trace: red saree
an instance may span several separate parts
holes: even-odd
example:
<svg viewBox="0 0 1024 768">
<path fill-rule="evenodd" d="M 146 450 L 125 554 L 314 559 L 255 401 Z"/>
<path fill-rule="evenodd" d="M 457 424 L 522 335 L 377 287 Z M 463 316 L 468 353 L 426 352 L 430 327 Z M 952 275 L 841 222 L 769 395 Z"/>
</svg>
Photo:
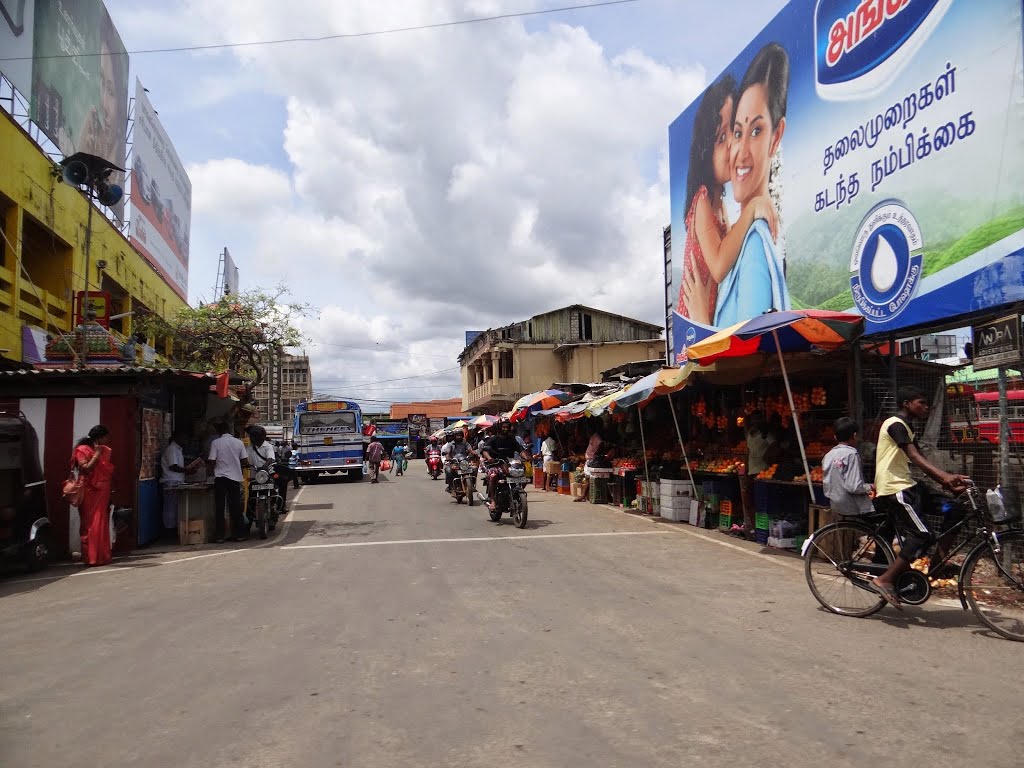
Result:
<svg viewBox="0 0 1024 768">
<path fill-rule="evenodd" d="M 109 524 L 109 507 L 111 492 L 111 483 L 114 467 L 110 460 L 111 450 L 105 446 L 99 446 L 95 449 L 85 445 L 79 445 L 74 452 L 74 459 L 80 467 L 89 461 L 96 450 L 101 451 L 101 456 L 90 472 L 85 475 L 84 497 L 79 510 L 82 560 L 86 565 L 95 566 L 109 564 L 112 559 Z"/>
</svg>

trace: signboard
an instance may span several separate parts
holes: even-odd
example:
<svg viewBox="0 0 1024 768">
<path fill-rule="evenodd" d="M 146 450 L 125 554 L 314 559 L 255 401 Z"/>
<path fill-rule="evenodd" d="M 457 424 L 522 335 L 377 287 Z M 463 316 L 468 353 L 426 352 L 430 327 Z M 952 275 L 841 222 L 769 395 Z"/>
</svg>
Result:
<svg viewBox="0 0 1024 768">
<path fill-rule="evenodd" d="M 108 292 L 96 291 L 77 291 L 74 304 L 75 308 L 74 322 L 76 326 L 82 324 L 85 315 L 92 314 L 91 320 L 105 328 L 109 328 L 111 309 L 111 296 Z M 83 302 L 85 311 L 83 313 Z"/>
<path fill-rule="evenodd" d="M 237 295 L 239 292 L 239 271 L 232 258 L 226 246 L 223 253 L 223 291 L 224 295 Z"/>
<path fill-rule="evenodd" d="M 466 347 L 470 346 L 475 339 L 485 331 L 465 331 L 465 345 Z"/>
<path fill-rule="evenodd" d="M 1022 360 L 1022 320 L 1020 315 L 1010 315 L 984 324 L 974 325 L 973 330 L 973 366 L 975 370 L 1019 364 Z"/>
<path fill-rule="evenodd" d="M 685 347 L 721 328 L 777 308 L 822 308 L 863 314 L 867 335 L 929 325 L 966 313 L 980 312 L 1024 299 L 1024 205 L 1020 179 L 1024 177 L 1024 78 L 1022 74 L 1022 3 L 1018 0 L 793 0 L 669 127 L 672 251 L 671 276 L 673 350 L 678 358 Z"/>
<path fill-rule="evenodd" d="M 385 438 L 383 439 L 408 438 L 408 421 L 404 419 L 399 420 L 378 420 L 373 423 L 376 429 L 375 435 L 378 439 Z"/>
<path fill-rule="evenodd" d="M 34 0 L 0 0 L 0 59 L 0 70 L 21 94 L 28 100 L 31 93 L 34 28 Z"/>
<path fill-rule="evenodd" d="M 332 411 L 346 410 L 350 407 L 346 401 L 315 401 L 306 404 L 306 410 L 309 411 L 334 412 Z"/>
<path fill-rule="evenodd" d="M 60 0 L 36 0 L 33 33 L 35 59 L 32 72 L 31 103 L 31 118 L 67 157 L 80 151 L 98 156 L 120 168 L 125 167 L 129 58 L 102 0 L 81 0 L 71 3 Z M 124 198 L 111 208 L 120 219 L 124 218 Z M 107 180 L 124 187 L 123 174 L 115 171 Z"/>
<path fill-rule="evenodd" d="M 429 434 L 429 421 L 426 414 L 410 414 L 407 416 L 408 428 L 408 432 L 411 436 L 416 435 L 425 436 Z"/>
<path fill-rule="evenodd" d="M 191 210 L 191 183 L 171 142 L 160 122 L 140 81 L 136 80 L 130 199 L 132 206 L 129 239 L 180 297 L 187 299 Z"/>
</svg>

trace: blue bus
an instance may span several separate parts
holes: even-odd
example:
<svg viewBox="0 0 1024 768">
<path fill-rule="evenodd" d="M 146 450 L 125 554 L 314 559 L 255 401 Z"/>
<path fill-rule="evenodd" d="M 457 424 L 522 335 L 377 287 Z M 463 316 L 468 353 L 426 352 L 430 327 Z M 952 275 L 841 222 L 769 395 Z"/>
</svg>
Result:
<svg viewBox="0 0 1024 768">
<path fill-rule="evenodd" d="M 340 473 L 358 481 L 362 478 L 365 440 L 362 431 L 361 409 L 355 401 L 331 400 L 312 400 L 299 403 L 296 409 L 293 427 L 293 442 L 298 444 L 295 468 L 303 482 L 308 482 L 323 474 Z"/>
</svg>

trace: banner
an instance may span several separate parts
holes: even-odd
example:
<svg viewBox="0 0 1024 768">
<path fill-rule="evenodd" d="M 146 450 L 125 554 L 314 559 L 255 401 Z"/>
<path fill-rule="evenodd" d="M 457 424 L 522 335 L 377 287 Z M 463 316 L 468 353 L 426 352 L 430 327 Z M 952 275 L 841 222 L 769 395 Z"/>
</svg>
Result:
<svg viewBox="0 0 1024 768">
<path fill-rule="evenodd" d="M 379 439 L 392 439 L 396 438 L 405 439 L 409 437 L 408 428 L 408 422 L 405 418 L 400 420 L 377 420 L 373 423 L 376 428 L 376 437 Z"/>
<path fill-rule="evenodd" d="M 239 292 L 239 271 L 232 258 L 226 246 L 223 255 L 223 291 L 224 295 L 237 295 Z"/>
<path fill-rule="evenodd" d="M 1024 101 L 1021 0 L 793 0 L 669 127 L 672 248 L 673 346 L 678 363 L 687 346 L 719 329 L 774 309 L 821 308 L 864 314 L 867 334 L 919 327 L 1024 299 Z"/>
<path fill-rule="evenodd" d="M 407 418 L 408 426 L 408 432 L 410 436 L 417 435 L 422 436 L 426 436 L 430 433 L 429 426 L 429 420 L 426 414 L 408 414 Z"/>
<path fill-rule="evenodd" d="M 0 0 L 0 70 L 14 86 L 26 99 L 30 98 L 32 83 L 32 64 L 34 36 L 34 0 Z"/>
<path fill-rule="evenodd" d="M 160 122 L 140 81 L 136 79 L 135 96 L 131 197 L 132 211 L 129 233 L 129 240 L 157 270 L 179 296 L 187 300 L 190 225 L 191 217 L 191 183 L 171 142 Z"/>
<path fill-rule="evenodd" d="M 34 61 L 31 94 L 31 118 L 67 157 L 80 151 L 93 154 L 121 168 L 125 167 L 129 59 L 118 33 L 111 20 L 102 0 L 81 0 L 71 3 L 60 0 L 36 0 L 34 20 Z M 115 171 L 107 180 L 124 187 L 124 175 Z M 124 218 L 124 198 L 111 208 L 120 219 Z"/>
</svg>

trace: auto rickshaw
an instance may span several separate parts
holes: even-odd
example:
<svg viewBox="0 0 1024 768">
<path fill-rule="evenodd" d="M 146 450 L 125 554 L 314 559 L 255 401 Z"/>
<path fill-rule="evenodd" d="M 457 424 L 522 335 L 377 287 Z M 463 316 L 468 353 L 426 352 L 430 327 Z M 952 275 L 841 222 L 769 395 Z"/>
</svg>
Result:
<svg viewBox="0 0 1024 768">
<path fill-rule="evenodd" d="M 23 414 L 0 411 L 0 556 L 19 559 L 31 570 L 37 570 L 45 566 L 49 560 L 51 525 L 47 515 L 45 482 L 40 461 L 38 440 L 35 430 Z"/>
</svg>

